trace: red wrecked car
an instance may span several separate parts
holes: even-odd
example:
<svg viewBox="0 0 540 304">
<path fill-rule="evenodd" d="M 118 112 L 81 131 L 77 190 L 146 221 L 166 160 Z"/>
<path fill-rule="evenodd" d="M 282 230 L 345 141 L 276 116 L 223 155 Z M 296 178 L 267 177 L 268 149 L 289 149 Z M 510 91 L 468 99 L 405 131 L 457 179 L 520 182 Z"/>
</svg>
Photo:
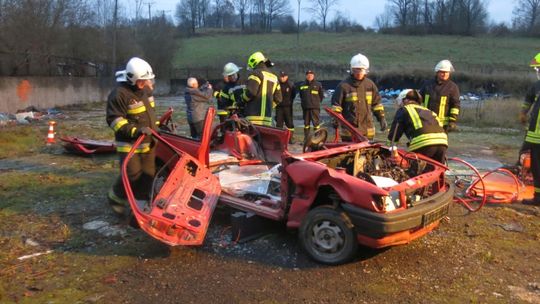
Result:
<svg viewBox="0 0 540 304">
<path fill-rule="evenodd" d="M 156 151 L 158 167 L 150 203 L 140 206 L 134 198 L 126 177 L 124 181 L 133 213 L 141 228 L 153 237 L 170 245 L 199 245 L 203 243 L 212 214 L 218 202 L 236 209 L 252 212 L 262 217 L 285 223 L 288 228 L 298 229 L 298 236 L 303 248 L 312 259 L 325 264 L 340 264 L 351 260 L 356 253 L 359 244 L 374 248 L 405 244 L 424 235 L 438 226 L 440 221 L 447 213 L 454 191 L 453 186 L 445 181 L 445 166 L 421 155 L 404 151 L 392 151 L 383 145 L 369 142 L 343 119 L 340 114 L 327 110 L 341 125 L 341 129 L 349 132 L 354 143 L 326 142 L 326 131 L 318 132 L 305 147 L 306 152 L 293 153 L 288 150 L 289 130 L 253 125 L 245 119 L 233 118 L 211 128 L 215 111 L 212 107 L 208 112 L 201 141 L 164 131 L 153 134 L 157 141 Z"/>
</svg>

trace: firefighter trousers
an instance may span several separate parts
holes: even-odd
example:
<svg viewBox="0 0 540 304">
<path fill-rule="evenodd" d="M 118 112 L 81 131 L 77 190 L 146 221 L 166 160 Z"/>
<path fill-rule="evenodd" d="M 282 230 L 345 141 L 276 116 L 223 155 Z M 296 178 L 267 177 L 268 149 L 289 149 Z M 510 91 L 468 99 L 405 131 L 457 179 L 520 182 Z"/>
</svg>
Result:
<svg viewBox="0 0 540 304">
<path fill-rule="evenodd" d="M 540 201 L 540 144 L 533 144 L 529 143 L 528 146 L 530 147 L 531 159 L 531 171 L 533 176 L 534 190 L 534 200 L 536 201 Z"/>
<path fill-rule="evenodd" d="M 446 155 L 447 147 L 443 145 L 435 145 L 431 146 L 428 146 L 422 147 L 412 152 L 418 153 L 428 157 L 443 164 L 447 163 L 446 162 Z"/>
<path fill-rule="evenodd" d="M 136 199 L 141 200 L 150 200 L 150 193 L 155 173 L 155 148 L 152 148 L 148 153 L 135 153 L 127 165 L 127 173 L 133 193 Z M 114 184 L 112 190 L 116 196 L 122 199 L 126 199 L 127 197 L 120 174 Z M 120 164 L 122 166 L 128 153 L 119 152 Z"/>
<path fill-rule="evenodd" d="M 293 117 L 293 113 L 292 104 L 291 106 L 283 107 L 277 107 L 276 110 L 276 127 L 279 128 L 283 128 L 284 124 L 285 124 L 288 129 L 294 129 Z"/>
</svg>

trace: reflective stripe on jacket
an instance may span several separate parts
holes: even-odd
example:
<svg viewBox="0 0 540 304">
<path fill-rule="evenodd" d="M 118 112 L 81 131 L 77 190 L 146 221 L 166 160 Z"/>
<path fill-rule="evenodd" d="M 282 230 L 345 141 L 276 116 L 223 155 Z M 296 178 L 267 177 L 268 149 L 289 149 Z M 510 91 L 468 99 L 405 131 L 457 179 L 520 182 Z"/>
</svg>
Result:
<svg viewBox="0 0 540 304">
<path fill-rule="evenodd" d="M 398 142 L 404 132 L 410 141 L 409 144 L 409 150 L 414 151 L 426 146 L 443 145 L 448 147 L 448 142 L 447 135 L 444 130 L 441 123 L 434 112 L 416 104 L 409 104 L 398 109 L 388 135 L 388 140 L 394 142 Z"/>
<path fill-rule="evenodd" d="M 522 107 L 524 112 L 530 112 L 530 118 L 526 136 L 525 141 L 532 144 L 540 144 L 540 104 L 539 100 L 540 96 L 540 81 L 537 81 L 528 91 L 526 95 L 525 100 Z"/>
<path fill-rule="evenodd" d="M 149 127 L 156 130 L 157 124 L 157 120 L 155 112 L 155 104 L 153 96 L 147 96 L 146 90 L 138 90 L 137 88 L 126 83 L 120 83 L 108 96 L 106 111 L 106 120 L 108 124 L 114 132 L 118 152 L 129 152 L 131 145 L 136 139 L 139 130 L 144 127 Z M 147 152 L 143 145 L 145 144 L 149 145 L 152 141 L 151 137 L 147 136 L 141 146 L 139 154 Z"/>
<path fill-rule="evenodd" d="M 381 99 L 377 87 L 371 79 L 365 78 L 360 81 L 349 77 L 338 85 L 335 92 L 332 97 L 332 105 L 334 110 L 341 113 L 346 120 L 354 126 L 364 135 L 371 138 L 375 135 L 375 131 L 372 114 L 376 116 L 379 121 L 384 117 L 384 108 L 381 103 Z"/>
<path fill-rule="evenodd" d="M 320 105 L 324 97 L 324 91 L 322 86 L 320 82 L 314 80 L 310 82 L 305 81 L 300 83 L 297 87 L 298 87 L 298 93 L 301 99 L 301 105 L 303 110 L 310 109 L 320 109 Z"/>
<path fill-rule="evenodd" d="M 280 103 L 282 99 L 281 91 L 278 82 L 277 76 L 269 71 L 261 64 L 249 75 L 243 95 L 242 97 L 245 103 L 244 110 L 245 118 L 255 124 L 268 126 L 272 125 L 272 109 L 275 105 Z"/>
<path fill-rule="evenodd" d="M 419 92 L 424 97 L 423 106 L 431 110 L 436 113 L 439 119 L 444 125 L 448 125 L 449 122 L 456 122 L 460 112 L 460 94 L 458 86 L 451 80 L 440 82 L 436 78 L 425 82 Z"/>
</svg>

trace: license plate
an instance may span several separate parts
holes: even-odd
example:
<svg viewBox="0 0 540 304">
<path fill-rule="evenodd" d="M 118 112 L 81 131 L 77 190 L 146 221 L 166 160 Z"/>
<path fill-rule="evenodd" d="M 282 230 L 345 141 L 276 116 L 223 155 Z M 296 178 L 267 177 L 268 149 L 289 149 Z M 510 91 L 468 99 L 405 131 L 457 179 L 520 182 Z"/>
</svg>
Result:
<svg viewBox="0 0 540 304">
<path fill-rule="evenodd" d="M 449 209 L 449 205 L 445 205 L 435 210 L 429 212 L 423 215 L 422 220 L 422 226 L 424 227 L 440 219 L 447 214 Z"/>
</svg>

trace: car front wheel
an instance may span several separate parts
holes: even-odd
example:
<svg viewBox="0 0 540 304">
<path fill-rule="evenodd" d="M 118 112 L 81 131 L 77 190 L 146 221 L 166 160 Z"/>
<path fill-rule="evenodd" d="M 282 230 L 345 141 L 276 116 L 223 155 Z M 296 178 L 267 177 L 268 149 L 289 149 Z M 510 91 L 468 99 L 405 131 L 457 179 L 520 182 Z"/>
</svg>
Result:
<svg viewBox="0 0 540 304">
<path fill-rule="evenodd" d="M 309 212 L 301 224 L 299 232 L 299 239 L 304 249 L 308 254 L 312 258 L 318 262 L 331 265 L 343 264 L 351 260 L 357 251 L 358 245 L 352 225 L 347 224 L 348 220 L 345 214 L 334 209 L 324 206 L 315 208 Z"/>
</svg>

